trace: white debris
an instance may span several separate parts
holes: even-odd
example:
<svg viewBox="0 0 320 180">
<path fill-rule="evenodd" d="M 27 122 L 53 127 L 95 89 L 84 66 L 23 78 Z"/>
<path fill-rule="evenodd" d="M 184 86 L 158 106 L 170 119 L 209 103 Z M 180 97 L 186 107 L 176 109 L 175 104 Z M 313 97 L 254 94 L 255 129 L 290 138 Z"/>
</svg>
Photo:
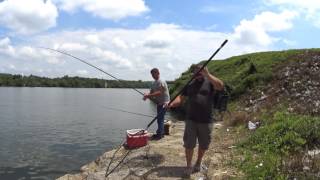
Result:
<svg viewBox="0 0 320 180">
<path fill-rule="evenodd" d="M 320 154 L 320 150 L 318 149 L 314 150 L 312 150 L 308 151 L 308 155 L 310 156 L 314 156 Z"/>
<path fill-rule="evenodd" d="M 253 130 L 257 128 L 256 124 L 250 121 L 249 120 L 248 125 L 249 130 Z"/>
</svg>

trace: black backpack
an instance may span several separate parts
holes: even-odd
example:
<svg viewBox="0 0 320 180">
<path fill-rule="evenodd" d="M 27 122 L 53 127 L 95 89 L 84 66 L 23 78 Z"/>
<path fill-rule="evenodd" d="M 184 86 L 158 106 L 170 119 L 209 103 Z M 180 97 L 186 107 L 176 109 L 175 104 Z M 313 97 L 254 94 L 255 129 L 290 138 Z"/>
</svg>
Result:
<svg viewBox="0 0 320 180">
<path fill-rule="evenodd" d="M 227 111 L 228 100 L 229 100 L 231 94 L 232 88 L 228 85 L 225 84 L 223 90 L 217 91 L 215 91 L 213 103 L 213 108 L 218 110 L 220 112 Z"/>
</svg>

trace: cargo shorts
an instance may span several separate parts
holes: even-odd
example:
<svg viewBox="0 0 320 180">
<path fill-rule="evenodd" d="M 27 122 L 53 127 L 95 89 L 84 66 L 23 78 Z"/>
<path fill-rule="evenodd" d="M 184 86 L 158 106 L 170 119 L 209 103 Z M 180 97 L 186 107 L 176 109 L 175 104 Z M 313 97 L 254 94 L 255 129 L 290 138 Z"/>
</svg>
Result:
<svg viewBox="0 0 320 180">
<path fill-rule="evenodd" d="M 197 123 L 193 121 L 189 120 L 186 120 L 185 123 L 185 129 L 183 139 L 184 143 L 184 147 L 188 149 L 194 149 L 198 140 L 199 146 L 200 148 L 206 150 L 208 149 L 211 141 L 211 136 L 213 125 L 213 123 Z"/>
</svg>

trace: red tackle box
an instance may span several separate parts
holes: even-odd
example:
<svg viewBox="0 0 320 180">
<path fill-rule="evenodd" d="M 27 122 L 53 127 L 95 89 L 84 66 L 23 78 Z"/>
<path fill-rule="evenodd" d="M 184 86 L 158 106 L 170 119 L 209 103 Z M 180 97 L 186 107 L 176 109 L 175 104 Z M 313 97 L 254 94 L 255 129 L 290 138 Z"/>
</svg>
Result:
<svg viewBox="0 0 320 180">
<path fill-rule="evenodd" d="M 147 145 L 148 141 L 148 134 L 146 130 L 142 129 L 130 129 L 132 130 L 127 130 L 127 141 L 126 143 L 128 148 L 135 148 L 142 147 L 146 145 Z"/>
</svg>

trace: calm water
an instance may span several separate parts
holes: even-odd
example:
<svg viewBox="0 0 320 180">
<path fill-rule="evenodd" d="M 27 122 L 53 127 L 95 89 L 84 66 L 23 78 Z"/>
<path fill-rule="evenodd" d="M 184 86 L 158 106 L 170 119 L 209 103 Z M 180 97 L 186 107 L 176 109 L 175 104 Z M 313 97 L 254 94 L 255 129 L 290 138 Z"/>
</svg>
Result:
<svg viewBox="0 0 320 180">
<path fill-rule="evenodd" d="M 154 106 L 148 101 L 142 101 L 141 95 L 131 89 L 84 89 L 62 88 L 0 88 L 0 179 L 53 179 L 65 174 L 78 172 L 81 166 L 93 160 L 107 150 L 109 150 L 118 145 L 125 138 L 125 129 L 141 128 L 145 128 L 147 124 L 152 118 L 135 115 L 108 109 L 109 107 L 146 114 L 154 115 L 156 110 Z M 151 129 L 152 131 L 155 127 L 155 123 Z M 145 92 L 148 90 L 141 90 Z"/>
</svg>

